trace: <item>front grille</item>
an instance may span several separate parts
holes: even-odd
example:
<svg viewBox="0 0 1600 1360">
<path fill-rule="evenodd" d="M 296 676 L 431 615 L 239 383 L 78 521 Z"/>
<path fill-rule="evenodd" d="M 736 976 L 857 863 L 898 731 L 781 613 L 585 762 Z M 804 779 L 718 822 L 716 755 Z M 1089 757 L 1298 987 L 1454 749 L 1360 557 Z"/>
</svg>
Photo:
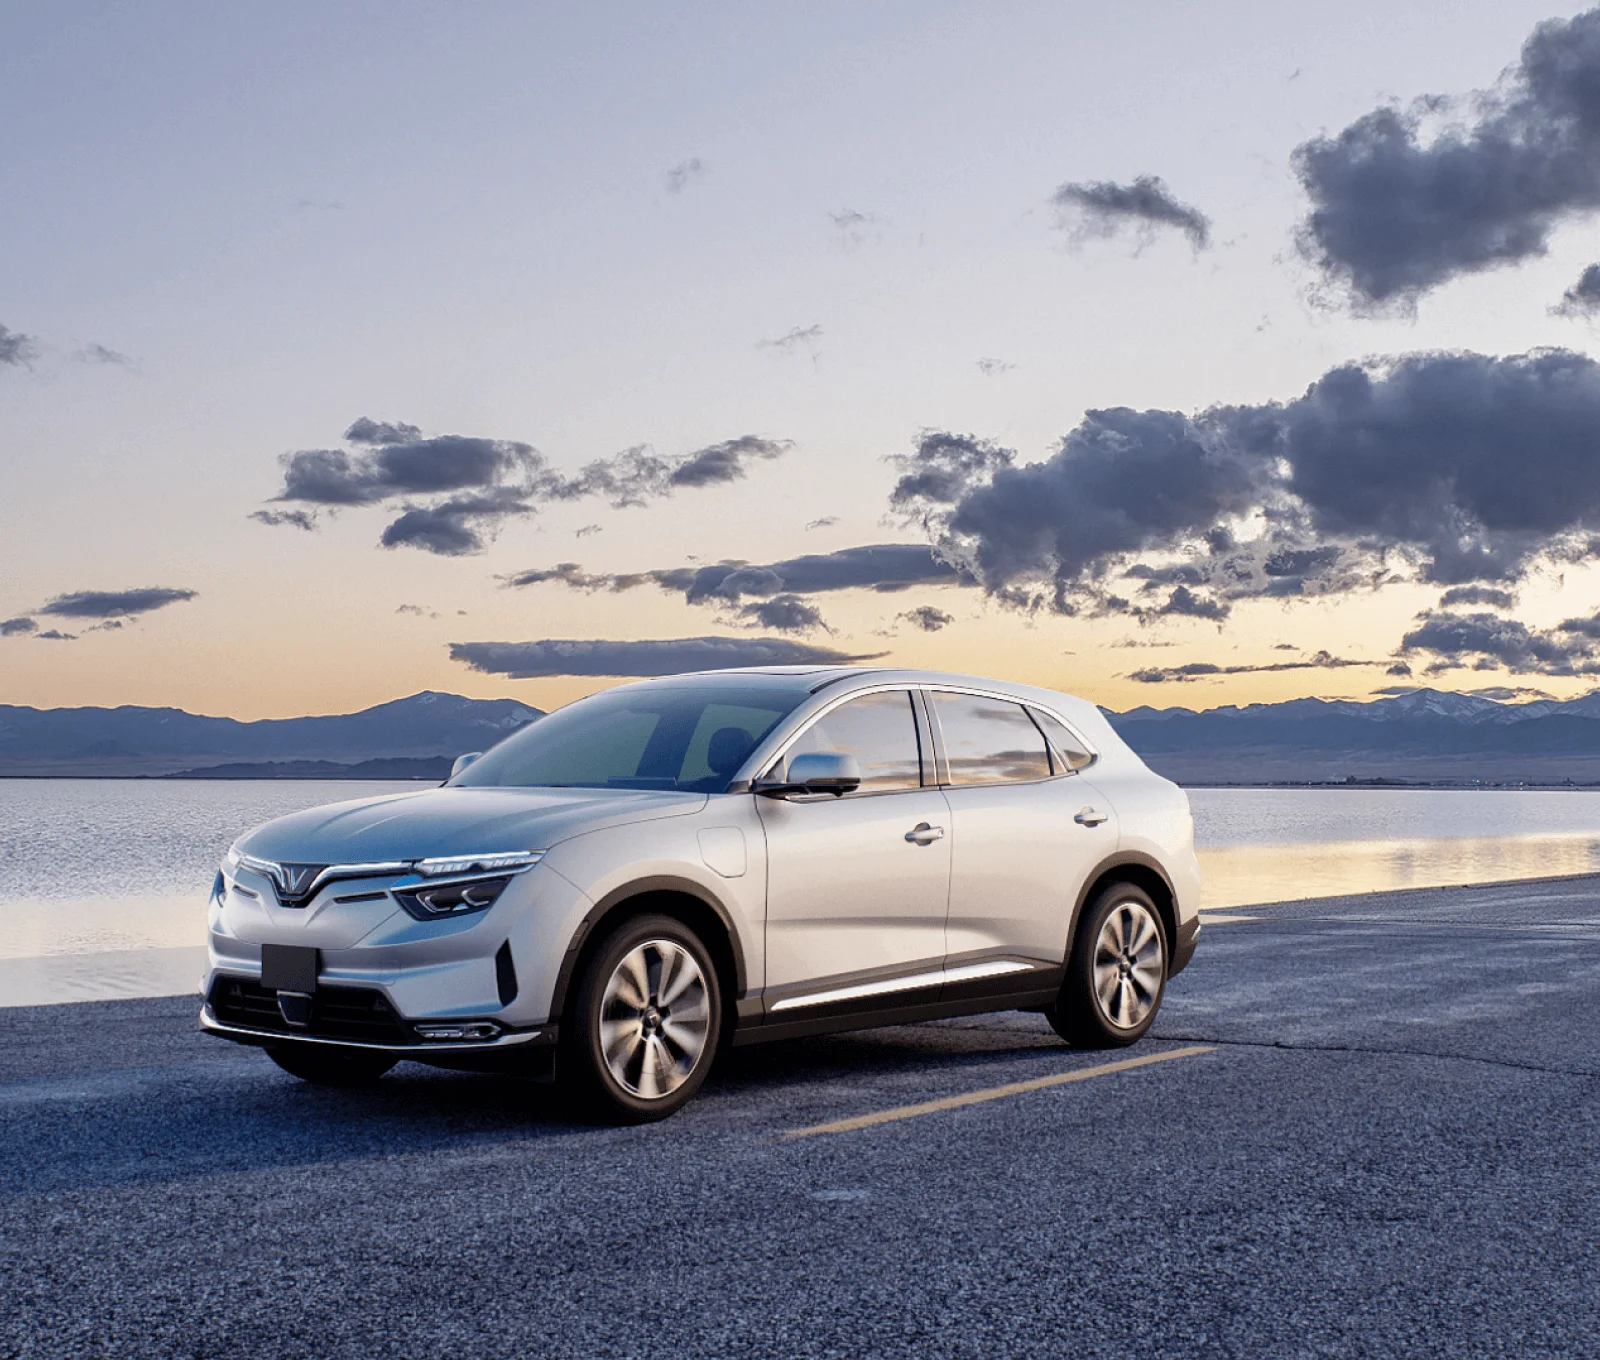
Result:
<svg viewBox="0 0 1600 1360">
<path fill-rule="evenodd" d="M 319 987 L 312 997 L 310 1024 L 305 1029 L 287 1025 L 277 1005 L 277 992 L 254 981 L 223 976 L 216 979 L 208 999 L 212 1010 L 221 1023 L 258 1032 L 393 1045 L 418 1043 L 381 992 L 369 988 Z"/>
</svg>

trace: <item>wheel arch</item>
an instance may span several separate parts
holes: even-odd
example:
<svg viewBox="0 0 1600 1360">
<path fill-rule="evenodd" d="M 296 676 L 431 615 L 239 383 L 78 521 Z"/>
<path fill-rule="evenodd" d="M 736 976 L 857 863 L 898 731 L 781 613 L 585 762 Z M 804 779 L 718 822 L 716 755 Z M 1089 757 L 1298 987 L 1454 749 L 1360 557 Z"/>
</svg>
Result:
<svg viewBox="0 0 1600 1360">
<path fill-rule="evenodd" d="M 659 875 L 626 884 L 605 895 L 584 915 L 561 962 L 551 1000 L 550 1020 L 559 1024 L 569 993 L 596 948 L 614 927 L 635 916 L 655 911 L 672 917 L 694 929 L 712 955 L 724 996 L 724 1011 L 731 1022 L 737 1013 L 737 1002 L 745 995 L 747 975 L 741 942 L 728 910 L 712 893 L 691 879 Z"/>
<path fill-rule="evenodd" d="M 1099 865 L 1080 893 L 1073 909 L 1068 936 L 1068 956 L 1070 960 L 1082 912 L 1086 905 L 1114 882 L 1128 882 L 1144 890 L 1150 897 L 1157 910 L 1166 934 L 1168 972 L 1172 972 L 1172 961 L 1177 945 L 1176 895 L 1170 880 L 1158 862 L 1143 853 L 1129 851 L 1114 855 Z"/>
</svg>

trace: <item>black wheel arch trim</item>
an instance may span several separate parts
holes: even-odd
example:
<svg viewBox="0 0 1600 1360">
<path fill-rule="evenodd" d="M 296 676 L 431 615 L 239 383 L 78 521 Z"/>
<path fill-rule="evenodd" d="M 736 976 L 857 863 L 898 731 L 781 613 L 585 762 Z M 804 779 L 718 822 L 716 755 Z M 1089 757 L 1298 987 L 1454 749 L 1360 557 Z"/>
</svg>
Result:
<svg viewBox="0 0 1600 1360">
<path fill-rule="evenodd" d="M 747 988 L 747 976 L 742 942 L 731 915 L 723 903 L 703 885 L 691 879 L 669 875 L 658 875 L 634 880 L 606 894 L 585 914 L 575 931 L 561 962 L 550 1003 L 550 1021 L 559 1021 L 585 945 L 594 937 L 596 929 L 631 900 L 656 894 L 672 894 L 694 898 L 718 919 L 727 938 L 734 973 L 732 1002 L 742 1008 Z"/>
<path fill-rule="evenodd" d="M 1153 857 L 1137 851 L 1123 851 L 1114 853 L 1098 863 L 1086 880 L 1073 907 L 1068 931 L 1068 956 L 1069 960 L 1082 912 L 1108 876 L 1114 877 L 1117 869 L 1135 868 L 1153 874 L 1162 885 L 1167 900 L 1164 911 L 1162 902 L 1156 901 L 1157 910 L 1161 912 L 1168 937 L 1168 977 L 1176 974 L 1188 961 L 1188 956 L 1192 951 L 1192 939 L 1182 940 L 1177 913 L 1177 895 L 1170 877 L 1160 863 Z"/>
</svg>

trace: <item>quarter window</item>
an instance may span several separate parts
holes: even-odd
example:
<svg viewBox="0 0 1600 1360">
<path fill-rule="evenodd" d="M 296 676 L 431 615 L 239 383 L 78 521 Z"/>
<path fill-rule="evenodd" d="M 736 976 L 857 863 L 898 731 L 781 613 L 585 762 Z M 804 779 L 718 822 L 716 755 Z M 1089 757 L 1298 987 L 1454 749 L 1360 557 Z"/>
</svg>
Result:
<svg viewBox="0 0 1600 1360">
<path fill-rule="evenodd" d="M 977 696 L 934 691 L 931 696 L 938 717 L 952 786 L 1025 781 L 1048 778 L 1053 772 L 1044 736 L 1020 703 Z"/>
<path fill-rule="evenodd" d="M 1053 759 L 1057 766 L 1057 773 L 1083 769 L 1093 761 L 1093 755 L 1062 721 L 1049 714 L 1038 709 L 1030 708 L 1029 713 L 1042 729 L 1051 745 Z"/>
<path fill-rule="evenodd" d="M 787 760 L 804 753 L 842 752 L 854 755 L 861 771 L 861 790 L 879 791 L 918 788 L 922 786 L 920 746 L 910 691 L 893 691 L 868 695 L 847 701 L 813 723 L 789 750 Z"/>
</svg>

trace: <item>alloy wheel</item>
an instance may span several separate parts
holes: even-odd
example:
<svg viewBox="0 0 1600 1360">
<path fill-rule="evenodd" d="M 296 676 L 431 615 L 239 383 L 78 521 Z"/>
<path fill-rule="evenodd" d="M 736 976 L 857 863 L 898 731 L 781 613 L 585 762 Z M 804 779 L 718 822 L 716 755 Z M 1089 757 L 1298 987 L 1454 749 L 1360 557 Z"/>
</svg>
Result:
<svg viewBox="0 0 1600 1360">
<path fill-rule="evenodd" d="M 706 978 L 694 956 L 675 941 L 652 938 L 639 944 L 621 959 L 607 981 L 601 998 L 599 1034 L 603 1058 L 614 1080 L 631 1095 L 648 1100 L 669 1096 L 693 1073 L 706 1047 L 711 1025 L 710 1001 Z"/>
<path fill-rule="evenodd" d="M 1096 941 L 1093 960 L 1093 980 L 1097 1003 L 1107 1022 L 1120 1029 L 1134 1029 L 1151 1013 L 1158 999 L 1164 970 L 1163 947 L 1160 929 L 1149 908 L 1134 899 L 1119 902 L 1105 918 Z"/>
</svg>

